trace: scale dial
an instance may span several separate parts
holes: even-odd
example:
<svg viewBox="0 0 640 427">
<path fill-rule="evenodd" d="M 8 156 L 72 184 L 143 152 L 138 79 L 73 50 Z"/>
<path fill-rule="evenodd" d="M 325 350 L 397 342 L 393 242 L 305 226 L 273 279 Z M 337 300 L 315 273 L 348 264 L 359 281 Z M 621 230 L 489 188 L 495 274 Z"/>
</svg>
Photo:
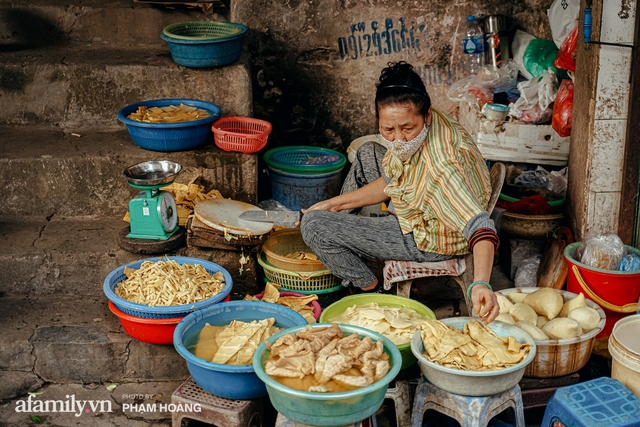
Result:
<svg viewBox="0 0 640 427">
<path fill-rule="evenodd" d="M 170 193 L 166 192 L 160 192 L 160 202 L 158 207 L 159 213 L 163 228 L 167 232 L 171 232 L 175 230 L 177 226 L 178 217 L 177 214 L 177 207 L 175 201 L 173 197 Z"/>
</svg>

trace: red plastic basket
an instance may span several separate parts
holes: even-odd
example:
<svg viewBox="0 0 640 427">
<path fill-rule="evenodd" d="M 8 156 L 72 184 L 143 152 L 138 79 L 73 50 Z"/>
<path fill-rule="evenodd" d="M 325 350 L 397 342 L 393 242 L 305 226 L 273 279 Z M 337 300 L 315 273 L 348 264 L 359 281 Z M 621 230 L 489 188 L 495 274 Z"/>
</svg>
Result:
<svg viewBox="0 0 640 427">
<path fill-rule="evenodd" d="M 249 154 L 257 152 L 265 146 L 272 128 L 272 124 L 266 121 L 247 117 L 237 116 L 227 116 L 219 119 L 212 124 L 212 131 L 214 134 L 214 142 L 220 148 L 226 151 L 240 152 L 245 154 Z"/>
</svg>

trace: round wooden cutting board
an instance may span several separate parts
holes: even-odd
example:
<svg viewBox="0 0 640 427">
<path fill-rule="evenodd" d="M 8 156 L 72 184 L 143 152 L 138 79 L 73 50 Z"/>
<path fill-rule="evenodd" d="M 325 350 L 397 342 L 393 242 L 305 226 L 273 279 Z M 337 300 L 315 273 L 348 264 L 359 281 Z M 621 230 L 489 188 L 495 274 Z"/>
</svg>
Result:
<svg viewBox="0 0 640 427">
<path fill-rule="evenodd" d="M 246 236 L 251 235 L 262 235 L 270 232 L 274 223 L 242 220 L 238 218 L 238 215 L 248 210 L 261 210 L 259 207 L 243 202 L 227 199 L 209 199 L 196 203 L 194 210 L 194 216 L 203 223 L 210 227 L 227 233 Z"/>
</svg>

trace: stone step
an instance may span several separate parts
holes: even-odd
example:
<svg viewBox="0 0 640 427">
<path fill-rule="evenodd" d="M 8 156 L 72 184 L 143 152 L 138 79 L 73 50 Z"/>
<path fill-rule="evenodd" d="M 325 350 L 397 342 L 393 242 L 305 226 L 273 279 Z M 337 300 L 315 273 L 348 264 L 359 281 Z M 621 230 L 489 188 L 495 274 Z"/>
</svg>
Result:
<svg viewBox="0 0 640 427">
<path fill-rule="evenodd" d="M 0 369 L 3 373 L 0 389 L 0 399 L 7 399 L 33 390 L 45 383 L 117 383 L 151 381 L 183 381 L 189 374 L 184 360 L 171 345 L 154 345 L 134 340 L 123 331 L 116 316 L 109 311 L 106 298 L 98 296 L 77 298 L 59 295 L 33 298 L 9 296 L 5 294 L 0 300 L 0 320 L 3 325 L 3 339 L 0 343 Z"/>
<path fill-rule="evenodd" d="M 2 137 L 2 150 L 0 156 L 0 178 L 4 184 L 0 189 L 0 215 L 19 215 L 48 217 L 54 215 L 66 216 L 105 215 L 122 217 L 127 211 L 129 200 L 139 192 L 129 186 L 123 172 L 127 167 L 144 161 L 166 159 L 180 163 L 184 167 L 175 180 L 179 183 L 187 183 L 198 176 L 206 191 L 217 189 L 225 197 L 254 204 L 257 200 L 258 155 L 227 152 L 218 148 L 211 142 L 199 149 L 187 151 L 166 153 L 146 150 L 135 145 L 125 130 L 113 132 L 83 131 L 76 136 L 52 126 L 20 126 L 0 125 L 0 133 Z"/>
<path fill-rule="evenodd" d="M 127 105 L 146 100 L 164 98 L 182 98 L 197 99 L 214 103 L 220 107 L 223 115 L 252 116 L 252 99 L 249 55 L 244 53 L 238 61 L 227 66 L 207 69 L 193 69 L 180 66 L 173 62 L 167 48 L 144 49 L 133 47 L 127 50 L 104 48 L 97 49 L 78 46 L 65 46 L 52 48 L 43 47 L 11 52 L 0 52 L 0 96 L 3 101 L 3 107 L 0 111 L 0 123 L 19 124 L 43 124 L 54 125 L 71 132 L 87 129 L 107 131 L 125 128 L 117 119 L 117 112 Z"/>
<path fill-rule="evenodd" d="M 170 9 L 165 7 L 141 3 L 136 3 L 132 0 L 80 0 L 72 1 L 50 0 L 18 1 L 0 0 L 0 46 L 5 50 L 15 50 L 27 47 L 40 46 L 59 46 L 71 43 L 80 43 L 95 47 L 128 48 L 141 45 L 154 46 L 165 46 L 166 44 L 159 36 L 167 25 L 180 22 L 201 21 L 227 21 L 228 9 L 223 9 L 207 15 L 199 8 L 174 7 Z"/>
<path fill-rule="evenodd" d="M 39 216 L 0 217 L 0 295 L 10 297 L 19 296 L 33 298 L 56 297 L 95 298 L 106 300 L 103 291 L 103 283 L 108 274 L 119 266 L 137 260 L 160 255 L 148 255 L 134 254 L 121 249 L 118 244 L 118 233 L 128 225 L 120 217 L 106 216 L 69 217 L 55 214 L 49 217 Z M 248 261 L 245 265 L 240 263 L 243 253 L 229 250 L 189 247 L 184 246 L 165 255 L 186 256 L 208 260 L 220 265 L 229 271 L 233 281 L 232 298 L 242 298 L 246 293 L 258 294 L 259 268 L 254 254 L 244 254 Z"/>
<path fill-rule="evenodd" d="M 184 381 L 145 381 L 139 382 L 80 384 L 46 384 L 41 387 L 30 388 L 24 387 L 25 393 L 5 403 L 0 414 L 0 425 L 7 427 L 20 427 L 41 424 L 41 425 L 65 427 L 69 426 L 98 427 L 124 426 L 129 427 L 172 427 L 172 412 L 182 412 L 186 414 L 193 410 L 193 406 L 170 406 L 173 393 Z M 11 386 L 9 373 L 0 386 Z M 65 406 L 63 411 L 51 411 L 54 404 Z M 34 392 L 33 396 L 28 396 L 25 392 Z M 85 411 L 78 409 L 79 404 Z M 48 411 L 46 405 L 50 405 Z"/>
</svg>

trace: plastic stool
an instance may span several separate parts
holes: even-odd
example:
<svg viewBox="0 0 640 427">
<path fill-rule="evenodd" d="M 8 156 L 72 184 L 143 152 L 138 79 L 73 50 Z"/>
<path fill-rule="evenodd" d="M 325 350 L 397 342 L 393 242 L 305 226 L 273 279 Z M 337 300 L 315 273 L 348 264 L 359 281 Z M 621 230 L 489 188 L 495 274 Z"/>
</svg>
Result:
<svg viewBox="0 0 640 427">
<path fill-rule="evenodd" d="M 298 423 L 287 418 L 283 414 L 278 413 L 275 424 L 275 427 L 311 427 L 306 424 Z M 375 414 L 367 419 L 344 427 L 378 427 L 375 419 Z M 340 427 L 339 425 L 335 427 Z"/>
<path fill-rule="evenodd" d="M 630 390 L 617 380 L 607 377 L 602 377 L 596 379 L 558 389 L 550 399 L 543 417 L 542 426 L 572 426 L 579 427 L 583 426 L 612 427 L 636 427 L 640 425 L 640 400 Z"/>
<path fill-rule="evenodd" d="M 385 394 L 384 399 L 393 399 L 396 416 L 396 427 L 409 427 L 411 420 L 411 408 L 409 404 L 410 400 L 410 387 L 409 380 L 395 380 L 395 386 L 392 388 L 388 388 Z"/>
<path fill-rule="evenodd" d="M 422 375 L 416 391 L 411 422 L 412 427 L 422 427 L 424 413 L 428 410 L 432 409 L 457 420 L 462 427 L 486 427 L 491 419 L 510 407 L 514 409 L 516 417 L 516 427 L 525 427 L 524 414 L 521 392 L 518 384 L 504 392 L 489 396 L 464 396 L 445 391 L 431 384 Z"/>
<path fill-rule="evenodd" d="M 172 403 L 192 406 L 199 405 L 201 411 L 172 412 L 172 427 L 181 427 L 183 418 L 191 419 L 211 424 L 220 427 L 240 427 L 259 426 L 263 425 L 261 400 L 235 400 L 222 398 L 209 393 L 200 388 L 190 376 L 172 395 L 171 399 Z"/>
</svg>

